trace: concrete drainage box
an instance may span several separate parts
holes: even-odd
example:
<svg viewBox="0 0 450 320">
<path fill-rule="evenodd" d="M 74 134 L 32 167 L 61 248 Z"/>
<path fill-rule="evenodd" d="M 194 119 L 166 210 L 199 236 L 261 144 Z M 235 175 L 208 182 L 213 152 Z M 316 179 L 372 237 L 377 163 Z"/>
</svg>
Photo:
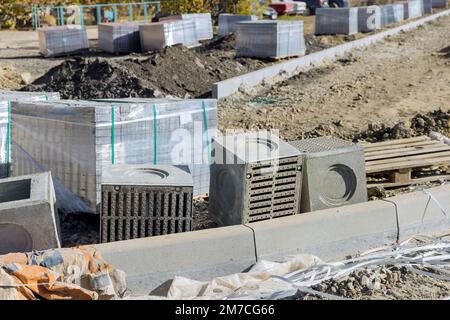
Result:
<svg viewBox="0 0 450 320">
<path fill-rule="evenodd" d="M 136 23 L 103 23 L 98 25 L 98 46 L 101 50 L 112 53 L 121 53 L 138 52 L 141 50 L 140 48 L 139 25 Z"/>
<path fill-rule="evenodd" d="M 174 15 L 166 17 L 160 18 L 159 21 L 165 22 L 163 21 L 179 20 L 190 21 L 194 22 L 196 33 L 199 40 L 207 40 L 213 38 L 213 29 L 212 18 L 210 13 L 190 13 L 188 14 Z"/>
<path fill-rule="evenodd" d="M 180 44 L 189 47 L 197 45 L 199 39 L 195 27 L 194 21 L 190 20 L 174 20 L 141 25 L 139 27 L 140 41 L 141 47 L 143 51 L 150 51 L 159 50 L 165 47 Z"/>
<path fill-rule="evenodd" d="M 317 35 L 328 35 L 343 34 L 350 35 L 358 32 L 358 8 L 316 8 L 315 33 Z"/>
<path fill-rule="evenodd" d="M 379 6 L 371 6 L 367 7 L 358 7 L 358 32 L 370 32 L 380 28 L 381 26 L 381 11 Z"/>
<path fill-rule="evenodd" d="M 301 154 L 294 148 L 274 135 L 266 132 L 258 132 L 220 137 L 214 141 L 213 152 L 213 163 L 211 167 L 211 177 L 209 199 L 209 213 L 219 225 L 228 225 L 243 224 L 295 214 L 299 213 L 299 198 L 302 182 L 302 169 L 303 159 Z"/>
<path fill-rule="evenodd" d="M 225 36 L 229 34 L 234 33 L 236 29 L 236 23 L 246 21 L 255 21 L 259 19 L 256 16 L 250 15 L 226 14 L 220 14 L 219 17 L 219 35 L 221 36 Z"/>
<path fill-rule="evenodd" d="M 107 102 L 64 100 L 52 102 L 12 102 L 12 174 L 15 176 L 49 170 L 53 173 L 59 208 L 71 212 L 96 212 L 101 199 L 100 187 L 103 168 L 112 164 L 168 164 L 187 165 L 191 166 L 194 182 L 194 193 L 202 194 L 209 191 L 209 172 L 208 157 L 212 138 L 216 137 L 217 125 L 217 101 L 213 99 L 196 100 L 166 99 L 120 99 Z"/>
<path fill-rule="evenodd" d="M 358 203 L 367 201 L 366 179 L 365 168 L 364 152 L 361 146 L 339 139 L 331 137 L 320 137 L 316 138 L 289 142 L 299 151 L 305 153 L 303 184 L 301 200 L 301 212 L 308 212 L 350 204 Z"/>
<path fill-rule="evenodd" d="M 102 181 L 101 224 L 101 242 L 108 242 L 190 231 L 193 217 L 192 203 L 193 191 L 193 182 L 188 167 L 140 165 L 115 165 L 104 170 Z"/>
<path fill-rule="evenodd" d="M 12 252 L 28 252 L 34 250 L 42 250 L 60 247 L 59 222 L 55 205 L 55 195 L 51 175 L 48 171 L 47 173 L 25 176 L 0 180 L 0 255 Z"/>
<path fill-rule="evenodd" d="M 11 149 L 11 144 L 9 139 L 10 135 L 11 122 L 10 121 L 10 102 L 15 101 L 37 101 L 41 100 L 44 101 L 59 100 L 60 96 L 59 93 L 49 92 L 22 92 L 16 91 L 0 90 L 0 178 L 4 178 L 9 176 L 10 169 Z"/>
<path fill-rule="evenodd" d="M 254 21 L 240 22 L 236 24 L 236 54 L 238 57 L 242 56 L 260 58 L 278 58 L 304 55 L 306 51 L 304 36 L 303 21 L 278 21 L 260 20 Z"/>
<path fill-rule="evenodd" d="M 80 52 L 89 49 L 89 43 L 85 27 L 77 25 L 67 25 L 63 26 L 47 27 L 38 29 L 40 53 L 46 57 L 56 56 Z"/>
</svg>

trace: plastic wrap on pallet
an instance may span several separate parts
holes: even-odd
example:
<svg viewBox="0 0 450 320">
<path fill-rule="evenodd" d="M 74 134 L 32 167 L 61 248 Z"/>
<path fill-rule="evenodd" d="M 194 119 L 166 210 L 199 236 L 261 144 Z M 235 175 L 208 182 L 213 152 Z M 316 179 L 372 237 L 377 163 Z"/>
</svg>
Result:
<svg viewBox="0 0 450 320">
<path fill-rule="evenodd" d="M 39 43 L 40 53 L 46 57 L 62 55 L 80 52 L 89 49 L 89 43 L 85 27 L 77 25 L 68 25 L 64 26 L 47 27 L 38 29 Z"/>
<path fill-rule="evenodd" d="M 9 173 L 9 169 L 11 146 L 9 138 L 10 134 L 10 102 L 15 101 L 34 101 L 57 100 L 61 99 L 59 93 L 51 92 L 24 92 L 16 91 L 0 90 L 0 178 L 8 177 Z"/>
<path fill-rule="evenodd" d="M 183 20 L 192 21 L 194 22 L 197 35 L 199 40 L 207 40 L 213 38 L 213 29 L 212 18 L 210 13 L 185 13 L 187 14 L 174 15 L 158 19 L 162 21 Z"/>
<path fill-rule="evenodd" d="M 225 36 L 229 34 L 234 33 L 236 29 L 236 23 L 246 21 L 255 21 L 259 19 L 256 16 L 250 15 L 226 14 L 220 14 L 219 17 L 219 35 L 221 36 Z"/>
<path fill-rule="evenodd" d="M 432 0 L 432 8 L 448 8 L 448 0 Z"/>
<path fill-rule="evenodd" d="M 431 9 L 433 8 L 432 4 L 432 0 L 422 0 L 423 8 L 423 14 L 431 14 L 433 10 Z"/>
<path fill-rule="evenodd" d="M 409 0 L 408 3 L 408 19 L 412 19 L 420 17 L 423 15 L 423 1 L 421 0 Z"/>
<path fill-rule="evenodd" d="M 180 44 L 188 47 L 193 46 L 198 44 L 198 38 L 194 21 L 190 20 L 174 20 L 170 21 L 166 21 L 148 24 L 139 26 L 140 42 L 142 50 L 147 51 L 159 50 L 165 47 Z"/>
<path fill-rule="evenodd" d="M 379 6 L 370 6 L 366 7 L 358 7 L 358 32 L 370 32 L 380 28 L 381 26 L 381 10 Z"/>
<path fill-rule="evenodd" d="M 236 56 L 242 56 L 264 58 L 277 58 L 304 55 L 306 51 L 302 21 L 278 21 L 261 20 L 255 21 L 240 22 L 236 24 Z"/>
<path fill-rule="evenodd" d="M 381 25 L 382 27 L 387 26 L 391 24 L 399 22 L 403 20 L 404 20 L 404 8 L 403 4 L 386 4 L 388 5 L 384 5 L 380 6 L 381 14 Z"/>
<path fill-rule="evenodd" d="M 207 193 L 209 189 L 209 158 L 212 138 L 216 137 L 217 125 L 217 101 L 213 99 L 198 100 L 138 99 L 121 99 L 114 101 L 82 101 L 64 100 L 52 102 L 35 102 L 31 103 L 13 102 L 11 112 L 12 121 L 11 140 L 13 144 L 11 173 L 15 176 L 44 171 L 51 171 L 54 178 L 59 208 L 69 212 L 95 212 L 100 200 L 102 167 L 113 164 L 172 164 L 189 165 L 192 170 L 195 194 Z"/>
<path fill-rule="evenodd" d="M 325 35 L 344 34 L 348 35 L 353 34 L 358 32 L 358 8 L 316 8 L 315 33 L 317 35 Z"/>
<path fill-rule="evenodd" d="M 140 51 L 139 25 L 136 23 L 103 23 L 98 25 L 98 46 L 101 50 L 112 53 L 121 53 L 136 52 Z"/>
</svg>

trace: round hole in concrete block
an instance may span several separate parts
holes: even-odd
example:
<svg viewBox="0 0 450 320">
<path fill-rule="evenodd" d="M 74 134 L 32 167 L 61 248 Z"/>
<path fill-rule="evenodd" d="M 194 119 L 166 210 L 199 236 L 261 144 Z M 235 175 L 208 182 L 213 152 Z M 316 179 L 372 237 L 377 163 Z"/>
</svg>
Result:
<svg viewBox="0 0 450 320">
<path fill-rule="evenodd" d="M 322 192 L 321 197 L 324 202 L 331 206 L 341 205 L 352 198 L 356 190 L 357 186 L 357 179 L 355 174 L 353 170 L 349 167 L 345 165 L 341 164 L 336 164 L 329 167 L 322 180 L 322 186 L 321 188 Z"/>
<path fill-rule="evenodd" d="M 4 254 L 18 252 L 28 252 L 32 250 L 32 237 L 26 229 L 19 225 L 10 223 L 2 223 L 0 226 L 0 254 Z"/>
</svg>

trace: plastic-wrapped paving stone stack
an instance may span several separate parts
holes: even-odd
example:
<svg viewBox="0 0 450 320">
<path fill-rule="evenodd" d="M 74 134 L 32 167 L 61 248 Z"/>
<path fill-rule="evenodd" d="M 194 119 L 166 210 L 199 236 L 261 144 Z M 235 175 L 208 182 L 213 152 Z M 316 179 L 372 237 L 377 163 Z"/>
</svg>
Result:
<svg viewBox="0 0 450 320">
<path fill-rule="evenodd" d="M 89 43 L 86 30 L 84 26 L 74 25 L 67 25 L 65 26 L 61 26 L 47 27 L 38 29 L 40 53 L 46 57 L 56 56 L 80 52 L 89 49 Z"/>
<path fill-rule="evenodd" d="M 358 8 L 316 8 L 315 35 L 330 35 L 341 34 L 350 35 L 358 32 Z"/>
<path fill-rule="evenodd" d="M 371 6 L 367 7 L 358 7 L 358 32 L 370 32 L 380 28 L 381 26 L 381 11 L 379 6 Z"/>
<path fill-rule="evenodd" d="M 259 19 L 255 16 L 251 15 L 225 14 L 220 14 L 219 17 L 219 31 L 218 31 L 220 36 L 225 36 L 229 34 L 234 33 L 236 29 L 236 23 L 246 21 L 255 21 Z"/>
<path fill-rule="evenodd" d="M 432 12 L 432 8 L 433 8 L 432 4 L 432 0 L 422 0 L 423 8 L 423 14 L 431 14 Z"/>
<path fill-rule="evenodd" d="M 432 0 L 432 8 L 448 8 L 448 0 Z"/>
<path fill-rule="evenodd" d="M 213 38 L 213 29 L 212 18 L 210 13 L 188 13 L 190 14 L 185 13 L 185 14 L 169 16 L 168 17 L 160 18 L 159 21 L 183 20 L 188 21 L 193 21 L 195 25 L 196 32 L 199 40 L 207 40 Z"/>
<path fill-rule="evenodd" d="M 97 206 L 100 202 L 100 191 L 102 167 L 118 164 L 190 164 L 193 176 L 195 194 L 207 193 L 209 189 L 209 158 L 212 139 L 217 135 L 217 101 L 213 99 L 197 100 L 141 99 L 124 99 L 110 102 L 64 100 L 52 102 L 12 103 L 12 140 L 15 146 L 12 150 L 12 172 L 14 176 L 51 170 L 54 179 L 59 208 L 67 212 L 97 212 Z"/>
<path fill-rule="evenodd" d="M 261 20 L 255 21 L 240 22 L 236 24 L 236 56 L 242 56 L 260 58 L 279 58 L 304 55 L 306 51 L 302 21 L 280 21 Z"/>
<path fill-rule="evenodd" d="M 190 20 L 168 20 L 166 21 L 142 25 L 139 26 L 140 41 L 141 47 L 143 51 L 150 51 L 163 49 L 165 47 L 180 44 L 188 47 L 198 45 L 198 36 L 196 30 L 194 21 Z"/>
<path fill-rule="evenodd" d="M 386 4 L 388 5 L 384 5 L 380 6 L 381 12 L 381 26 L 383 27 L 404 20 L 404 8 L 403 4 Z"/>
<path fill-rule="evenodd" d="M 9 176 L 9 165 L 11 157 L 10 128 L 11 130 L 10 103 L 13 101 L 32 101 L 59 100 L 60 97 L 59 93 L 49 92 L 24 92 L 14 91 L 0 90 L 0 178 L 4 178 Z"/>
<path fill-rule="evenodd" d="M 407 2 L 408 10 L 408 19 L 412 19 L 420 17 L 423 15 L 423 0 L 410 0 Z"/>
<path fill-rule="evenodd" d="M 140 47 L 139 26 L 137 23 L 103 23 L 98 25 L 98 47 L 102 50 L 112 53 L 121 53 L 136 52 L 140 51 Z"/>
</svg>

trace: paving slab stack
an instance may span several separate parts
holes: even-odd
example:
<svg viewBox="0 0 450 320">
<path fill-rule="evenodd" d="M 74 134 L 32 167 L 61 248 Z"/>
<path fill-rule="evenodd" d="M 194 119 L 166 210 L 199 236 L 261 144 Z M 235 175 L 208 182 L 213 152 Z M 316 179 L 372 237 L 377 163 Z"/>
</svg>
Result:
<svg viewBox="0 0 450 320">
<path fill-rule="evenodd" d="M 432 2 L 433 4 L 432 0 L 422 0 L 423 8 L 423 14 L 431 14 L 433 10 L 432 9 L 433 7 Z"/>
<path fill-rule="evenodd" d="M 405 20 L 404 19 L 404 8 L 403 4 L 386 4 L 388 5 L 384 5 L 380 6 L 381 12 L 381 25 L 382 27 Z"/>
<path fill-rule="evenodd" d="M 432 0 L 432 8 L 448 8 L 448 0 Z"/>
<path fill-rule="evenodd" d="M 344 34 L 348 35 L 353 34 L 358 32 L 358 8 L 316 8 L 315 33 L 317 35 L 327 35 Z"/>
<path fill-rule="evenodd" d="M 211 141 L 216 135 L 217 127 L 217 101 L 213 99 L 198 100 L 138 99 L 111 102 L 61 100 L 52 103 L 42 102 L 12 102 L 12 140 L 15 146 L 12 152 L 12 172 L 14 176 L 44 171 L 51 171 L 55 180 L 55 187 L 60 208 L 66 211 L 79 212 L 97 212 L 97 206 L 100 202 L 100 187 L 103 167 L 118 164 L 187 164 L 191 167 L 194 181 L 195 194 L 207 193 L 209 189 L 209 160 Z"/>
<path fill-rule="evenodd" d="M 112 53 L 123 53 L 136 52 L 140 51 L 140 47 L 139 26 L 137 23 L 103 23 L 98 25 L 98 45 L 101 50 Z"/>
<path fill-rule="evenodd" d="M 423 15 L 423 1 L 421 0 L 409 0 L 407 3 L 407 17 L 408 19 L 412 19 L 420 17 Z"/>
<path fill-rule="evenodd" d="M 220 36 L 225 36 L 229 34 L 234 33 L 236 29 L 236 23 L 240 22 L 249 21 L 255 21 L 259 19 L 256 16 L 250 15 L 226 14 L 220 14 L 219 17 L 219 31 L 218 31 Z"/>
<path fill-rule="evenodd" d="M 61 26 L 47 27 L 38 29 L 39 43 L 40 52 L 43 56 L 48 57 L 77 53 L 89 49 L 89 43 L 85 26 L 73 25 L 67 25 L 65 26 Z"/>
<path fill-rule="evenodd" d="M 176 20 L 193 21 L 195 25 L 196 32 L 199 40 L 207 40 L 213 38 L 213 29 L 212 18 L 210 13 L 188 13 L 184 14 L 176 15 L 162 18 L 158 19 L 161 21 Z"/>
<path fill-rule="evenodd" d="M 11 152 L 11 144 L 9 139 L 10 133 L 10 102 L 15 101 L 32 101 L 59 100 L 60 96 L 59 93 L 49 92 L 22 92 L 16 91 L 0 90 L 0 178 L 8 177 L 9 173 L 9 167 Z"/>
<path fill-rule="evenodd" d="M 304 55 L 306 51 L 304 36 L 303 21 L 278 21 L 261 20 L 255 21 L 240 22 L 236 24 L 236 56 L 242 56 L 260 58 L 278 58 Z"/>
<path fill-rule="evenodd" d="M 169 46 L 180 44 L 188 47 L 197 45 L 199 38 L 196 30 L 194 21 L 190 20 L 169 20 L 161 22 L 153 23 L 139 26 L 140 41 L 141 47 L 143 51 L 150 51 L 159 50 Z"/>
<path fill-rule="evenodd" d="M 381 26 L 381 10 L 379 6 L 371 6 L 367 7 L 358 7 L 358 32 L 370 32 L 379 29 Z"/>
</svg>

